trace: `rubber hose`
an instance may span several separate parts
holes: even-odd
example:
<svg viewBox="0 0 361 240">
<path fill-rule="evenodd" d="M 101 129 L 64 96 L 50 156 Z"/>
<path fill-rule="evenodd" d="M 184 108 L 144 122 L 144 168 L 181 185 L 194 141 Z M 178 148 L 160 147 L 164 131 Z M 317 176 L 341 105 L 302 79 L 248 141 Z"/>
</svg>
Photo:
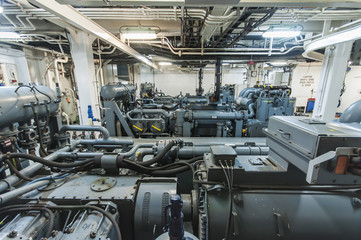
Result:
<svg viewBox="0 0 361 240">
<path fill-rule="evenodd" d="M 64 168 L 68 168 L 81 166 L 83 165 L 91 162 L 95 160 L 92 159 L 80 162 L 74 163 L 61 163 L 50 161 L 40 157 L 35 156 L 30 154 L 20 153 L 11 153 L 7 155 L 4 155 L 2 158 L 3 160 L 11 158 L 24 158 L 32 160 L 32 161 L 40 163 L 46 165 L 46 166 Z"/>
<path fill-rule="evenodd" d="M 155 157 L 145 162 L 139 162 L 138 164 L 145 166 L 149 166 L 162 160 L 166 154 L 170 151 L 173 146 L 176 145 L 176 141 L 170 141 L 170 143 L 166 145 L 162 151 Z"/>
</svg>

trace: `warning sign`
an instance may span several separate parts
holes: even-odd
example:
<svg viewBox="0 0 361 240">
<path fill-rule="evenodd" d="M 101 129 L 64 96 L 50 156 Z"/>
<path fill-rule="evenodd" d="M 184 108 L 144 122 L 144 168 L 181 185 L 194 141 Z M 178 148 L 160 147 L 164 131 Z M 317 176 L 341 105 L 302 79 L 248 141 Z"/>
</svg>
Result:
<svg viewBox="0 0 361 240">
<path fill-rule="evenodd" d="M 304 87 L 308 87 L 314 84 L 314 80 L 313 76 L 309 75 L 308 76 L 304 76 L 301 78 L 300 79 L 300 85 Z"/>
</svg>

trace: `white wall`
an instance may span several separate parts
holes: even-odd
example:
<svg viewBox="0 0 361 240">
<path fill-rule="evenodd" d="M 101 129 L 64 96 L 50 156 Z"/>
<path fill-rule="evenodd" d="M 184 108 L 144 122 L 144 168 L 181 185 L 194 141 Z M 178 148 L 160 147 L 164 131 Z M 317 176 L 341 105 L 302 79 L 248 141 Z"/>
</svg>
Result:
<svg viewBox="0 0 361 240">
<path fill-rule="evenodd" d="M 24 52 L 6 47 L 0 47 L 0 63 L 3 64 L 8 64 L 15 65 L 16 67 L 17 72 L 18 82 L 22 83 L 27 84 L 30 82 L 30 77 L 27 63 Z"/>
<path fill-rule="evenodd" d="M 361 99 L 361 66 L 351 66 L 351 70 L 346 74 L 345 82 L 346 88 L 344 93 L 342 97 L 341 98 L 341 104 L 339 108 L 337 110 L 338 112 L 342 112 L 351 104 L 356 101 Z"/>
<path fill-rule="evenodd" d="M 320 77 L 321 73 L 322 63 L 301 63 L 294 69 L 292 82 L 291 86 L 292 90 L 292 96 L 296 98 L 296 106 L 306 106 L 308 98 L 316 98 L 317 90 Z M 341 99 L 341 104 L 337 111 L 338 112 L 343 112 L 349 105 L 358 100 L 361 99 L 361 66 L 351 66 L 351 70 L 347 73 L 345 78 L 346 90 L 343 95 Z M 338 94 L 335 98 L 339 98 Z"/>
<path fill-rule="evenodd" d="M 321 73 L 322 63 L 301 63 L 294 69 L 291 87 L 292 89 L 292 96 L 296 98 L 296 106 L 307 106 L 307 98 L 315 98 L 317 92 L 318 82 L 320 78 Z"/>
<path fill-rule="evenodd" d="M 175 68 L 171 70 L 164 69 L 163 72 L 155 71 L 145 66 L 141 66 L 137 70 L 139 77 L 135 77 L 135 82 L 138 86 L 142 83 L 146 82 L 155 83 L 155 87 L 159 90 L 162 90 L 165 94 L 175 96 L 182 92 L 183 96 L 187 93 L 194 95 L 197 87 L 198 81 L 198 71 L 183 71 Z M 229 84 L 243 85 L 246 77 L 246 68 L 228 69 L 224 68 L 222 74 L 222 85 Z M 206 93 L 213 90 L 215 78 L 215 72 L 214 68 L 205 68 L 203 76 L 203 87 Z M 243 89 L 238 87 L 239 91 Z M 236 88 L 237 91 L 237 85 Z"/>
</svg>

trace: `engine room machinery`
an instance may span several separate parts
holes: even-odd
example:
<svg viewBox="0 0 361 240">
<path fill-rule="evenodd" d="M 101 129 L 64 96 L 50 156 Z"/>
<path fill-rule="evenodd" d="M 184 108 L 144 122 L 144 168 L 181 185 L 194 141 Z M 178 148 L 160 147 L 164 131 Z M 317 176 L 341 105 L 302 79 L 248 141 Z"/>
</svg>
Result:
<svg viewBox="0 0 361 240">
<path fill-rule="evenodd" d="M 105 125 L 111 136 L 154 137 L 166 136 L 189 137 L 264 137 L 263 128 L 267 127 L 268 120 L 272 116 L 293 116 L 295 98 L 290 98 L 291 90 L 288 86 L 257 86 L 243 89 L 235 100 L 235 90 L 234 85 L 227 85 L 221 86 L 221 63 L 217 60 L 215 80 L 215 91 L 201 96 L 203 71 L 199 70 L 199 85 L 195 95 L 186 94 L 173 97 L 155 91 L 154 85 L 147 83 L 141 83 L 141 94 L 143 98 L 135 99 L 135 87 L 130 85 L 106 85 L 101 90 L 101 95 L 103 100 Z"/>
<path fill-rule="evenodd" d="M 188 137 L 144 138 L 112 137 L 106 128 L 99 126 L 60 125 L 56 127 L 58 101 L 54 92 L 44 87 L 17 87 L 0 88 L 1 106 L 0 122 L 2 146 L 0 156 L 0 239 L 89 239 L 111 240 L 176 239 L 228 240 L 252 239 L 359 239 L 361 219 L 361 137 L 360 118 L 352 116 L 352 110 L 345 111 L 348 115 L 339 122 L 328 123 L 304 117 L 284 116 L 271 116 L 265 133 L 268 138 L 206 138 Z M 98 138 L 70 138 L 67 131 L 102 132 Z M 25 121 L 34 133 L 35 139 L 23 138 Z M 50 127 L 48 141 L 44 144 L 45 126 Z M 17 116 L 11 108 L 16 108 Z M 39 123 L 45 120 L 45 125 Z"/>
</svg>

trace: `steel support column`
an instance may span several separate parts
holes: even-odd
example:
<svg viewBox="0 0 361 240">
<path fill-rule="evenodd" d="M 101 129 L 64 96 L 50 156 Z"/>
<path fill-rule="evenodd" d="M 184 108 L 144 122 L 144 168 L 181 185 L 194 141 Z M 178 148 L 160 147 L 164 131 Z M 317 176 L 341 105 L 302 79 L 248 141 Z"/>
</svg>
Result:
<svg viewBox="0 0 361 240">
<path fill-rule="evenodd" d="M 89 125 L 88 116 L 88 105 L 92 105 L 93 114 L 95 118 L 100 119 L 100 115 L 99 108 L 97 105 L 98 93 L 96 82 L 94 61 L 93 54 L 92 43 L 95 39 L 91 35 L 82 31 L 71 31 L 69 38 L 71 49 L 71 54 L 75 66 L 74 71 L 75 78 L 78 89 L 78 94 L 79 98 L 78 103 L 79 119 L 81 125 Z"/>
<path fill-rule="evenodd" d="M 316 100 L 313 113 L 313 118 L 319 119 L 327 122 L 333 120 L 335 116 L 341 88 L 345 77 L 347 66 L 351 51 L 353 42 L 351 41 L 331 46 L 326 48 L 320 79 L 317 92 Z"/>
</svg>

